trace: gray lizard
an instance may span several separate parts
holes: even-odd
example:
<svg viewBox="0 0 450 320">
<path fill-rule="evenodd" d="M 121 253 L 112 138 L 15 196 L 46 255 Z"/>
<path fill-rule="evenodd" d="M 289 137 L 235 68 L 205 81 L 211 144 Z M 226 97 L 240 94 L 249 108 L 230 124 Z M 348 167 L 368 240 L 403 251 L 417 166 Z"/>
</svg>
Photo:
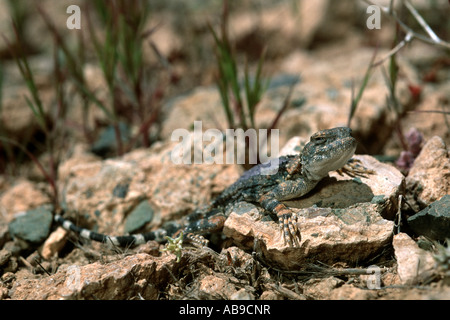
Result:
<svg viewBox="0 0 450 320">
<path fill-rule="evenodd" d="M 97 241 L 108 242 L 118 246 L 138 245 L 153 240 L 164 242 L 168 236 L 175 236 L 182 232 L 186 239 L 206 245 L 207 241 L 202 236 L 221 231 L 226 219 L 225 208 L 231 204 L 244 201 L 258 204 L 267 211 L 274 214 L 277 218 L 285 240 L 291 247 L 300 244 L 300 233 L 298 228 L 296 215 L 281 201 L 300 197 L 308 193 L 331 171 L 341 169 L 352 157 L 356 148 L 356 141 L 351 135 L 351 129 L 346 127 L 339 127 L 331 129 L 323 130 L 313 134 L 301 153 L 295 155 L 283 156 L 264 164 L 257 165 L 246 172 L 234 183 L 207 205 L 196 210 L 180 221 L 168 223 L 160 229 L 143 234 L 123 236 L 110 236 L 97 233 L 77 226 L 60 215 L 55 215 L 54 220 L 68 230 L 72 230 L 85 238 Z"/>
</svg>

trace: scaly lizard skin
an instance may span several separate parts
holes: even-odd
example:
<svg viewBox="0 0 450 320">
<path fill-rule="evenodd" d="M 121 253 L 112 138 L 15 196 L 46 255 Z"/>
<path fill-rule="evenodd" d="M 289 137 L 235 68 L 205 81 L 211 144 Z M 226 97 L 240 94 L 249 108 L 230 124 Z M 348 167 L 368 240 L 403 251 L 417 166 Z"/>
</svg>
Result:
<svg viewBox="0 0 450 320">
<path fill-rule="evenodd" d="M 256 203 L 269 212 L 276 215 L 286 242 L 292 247 L 300 244 L 300 233 L 298 228 L 296 215 L 281 202 L 308 194 L 330 171 L 341 169 L 352 157 L 356 148 L 356 141 L 351 135 L 351 129 L 346 127 L 340 127 L 320 131 L 312 135 L 309 141 L 300 154 L 289 156 L 283 156 L 267 163 L 258 165 L 247 171 L 232 185 L 226 189 L 208 205 L 193 212 L 180 222 L 172 222 L 167 224 L 161 229 L 143 234 L 116 237 L 99 234 L 79 227 L 59 215 L 55 215 L 55 221 L 62 225 L 65 229 L 74 231 L 85 238 L 103 242 L 110 242 L 118 246 L 138 245 L 151 240 L 162 242 L 166 240 L 166 236 L 171 236 L 183 233 L 186 239 L 206 245 L 207 241 L 201 236 L 221 231 L 226 220 L 225 207 L 241 201 Z"/>
</svg>

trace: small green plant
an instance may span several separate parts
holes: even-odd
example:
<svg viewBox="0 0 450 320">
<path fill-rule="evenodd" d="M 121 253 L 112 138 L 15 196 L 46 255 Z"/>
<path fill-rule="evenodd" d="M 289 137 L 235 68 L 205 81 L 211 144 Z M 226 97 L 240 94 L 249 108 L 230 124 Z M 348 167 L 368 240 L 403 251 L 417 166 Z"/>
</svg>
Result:
<svg viewBox="0 0 450 320">
<path fill-rule="evenodd" d="M 181 258 L 182 252 L 183 246 L 182 248 L 183 240 L 183 232 L 180 232 L 179 236 L 175 238 L 172 238 L 168 236 L 165 237 L 168 241 L 165 247 L 166 248 L 161 249 L 162 252 L 171 252 L 176 255 L 177 259 L 176 261 L 179 262 Z"/>
<path fill-rule="evenodd" d="M 12 24 L 15 36 L 15 41 L 13 45 L 3 34 L 3 38 L 11 52 L 19 69 L 21 75 L 24 80 L 30 95 L 24 97 L 29 108 L 32 112 L 36 121 L 45 135 L 44 141 L 45 145 L 44 149 L 48 152 L 49 158 L 48 166 L 44 167 L 41 163 L 24 145 L 5 136 L 0 137 L 0 140 L 4 143 L 13 145 L 17 147 L 21 150 L 35 163 L 51 186 L 53 193 L 53 201 L 56 203 L 58 196 L 58 191 L 56 186 L 57 166 L 57 159 L 55 151 L 55 139 L 58 135 L 55 130 L 55 128 L 48 119 L 35 81 L 33 72 L 30 67 L 26 53 L 23 46 L 24 40 L 15 23 L 14 20 Z M 56 80 L 56 89 L 58 97 L 62 90 L 62 84 Z M 59 103 L 63 103 L 61 100 Z"/>
<path fill-rule="evenodd" d="M 89 112 L 89 107 L 91 103 L 103 111 L 108 117 L 112 117 L 109 110 L 104 105 L 89 88 L 83 71 L 86 64 L 86 55 L 84 42 L 81 33 L 79 34 L 77 46 L 76 50 L 71 50 L 65 39 L 58 30 L 51 19 L 42 7 L 38 5 L 37 9 L 51 34 L 52 34 L 54 42 L 59 54 L 58 56 L 62 55 L 60 64 L 62 69 L 63 67 L 68 75 L 70 75 L 70 80 L 76 87 L 83 103 L 83 118 L 82 126 L 85 137 L 88 142 L 93 142 L 89 128 L 87 126 L 87 119 Z"/>
<path fill-rule="evenodd" d="M 269 84 L 269 79 L 264 80 L 262 76 L 262 69 L 264 61 L 264 51 L 261 56 L 258 64 L 255 76 L 251 78 L 248 68 L 248 64 L 245 65 L 244 80 L 244 84 L 245 100 L 241 95 L 241 88 L 238 71 L 237 60 L 236 56 L 233 51 L 229 40 L 227 28 L 228 20 L 228 1 L 224 0 L 220 38 L 209 23 L 209 29 L 215 40 L 217 61 L 219 73 L 217 81 L 217 85 L 221 96 L 223 106 L 227 119 L 230 128 L 241 128 L 245 131 L 249 128 L 255 128 L 255 112 L 260 101 Z"/>
<path fill-rule="evenodd" d="M 25 0 L 7 0 L 6 3 L 11 20 L 14 21 L 16 31 L 18 38 L 24 40 L 20 45 L 21 46 L 21 50 L 27 54 L 35 53 L 37 51 L 30 40 L 26 38 L 27 34 L 26 30 L 28 25 L 29 17 L 31 16 L 31 12 L 29 9 L 29 3 Z M 13 43 L 10 46 L 14 47 L 19 44 Z M 12 58 L 10 55 L 8 58 Z"/>
<path fill-rule="evenodd" d="M 250 128 L 256 129 L 255 118 L 258 106 L 270 83 L 270 78 L 263 76 L 263 69 L 265 58 L 265 48 L 262 52 L 258 62 L 254 76 L 252 77 L 249 70 L 248 62 L 246 60 L 243 75 L 243 84 L 241 84 L 238 68 L 237 56 L 233 49 L 228 37 L 228 0 L 223 0 L 223 10 L 220 29 L 220 35 L 215 31 L 211 24 L 207 24 L 214 39 L 218 72 L 217 85 L 220 95 L 224 112 L 226 116 L 229 128 L 246 130 Z M 294 84 L 292 84 L 283 105 L 278 112 L 269 126 L 267 138 L 276 127 L 281 115 L 286 111 L 290 104 L 290 99 Z M 245 148 L 246 158 L 248 158 L 251 151 L 254 155 L 258 155 L 258 150 L 251 150 L 248 141 L 245 141 Z M 242 165 L 245 169 L 249 169 L 253 165 L 246 162 Z M 264 144 L 268 141 L 260 141 L 259 146 Z"/>
<path fill-rule="evenodd" d="M 66 118 L 68 111 L 68 101 L 77 93 L 81 98 L 84 118 L 83 129 L 88 141 L 92 142 L 90 130 L 86 124 L 90 106 L 96 106 L 104 112 L 111 125 L 116 129 L 117 153 L 121 154 L 135 146 L 139 136 L 144 147 L 151 143 L 149 136 L 150 127 L 159 120 L 161 111 L 160 104 L 167 82 L 158 84 L 152 92 L 152 85 L 158 80 L 144 63 L 142 48 L 154 30 L 146 31 L 144 29 L 149 13 L 148 1 L 135 1 L 131 3 L 120 0 L 115 2 L 96 1 L 86 4 L 87 8 L 92 4 L 97 10 L 97 15 L 103 24 L 105 35 L 100 37 L 92 22 L 88 19 L 88 34 L 108 88 L 109 97 L 107 101 L 100 100 L 87 84 L 84 71 L 87 59 L 85 40 L 79 32 L 75 49 L 59 31 L 49 16 L 38 3 L 36 7 L 52 36 L 54 41 L 53 56 L 53 83 L 54 101 L 44 106 L 35 80 L 35 76 L 29 64 L 24 28 L 26 17 L 24 9 L 18 2 L 10 1 L 12 15 L 15 19 L 12 24 L 15 37 L 12 42 L 2 35 L 26 85 L 29 94 L 24 97 L 27 105 L 33 114 L 36 122 L 45 136 L 42 140 L 45 144 L 37 146 L 41 141 L 30 141 L 34 147 L 39 147 L 48 154 L 48 164 L 42 164 L 28 147 L 28 143 L 18 142 L 8 137 L 2 126 L 0 130 L 0 140 L 3 152 L 11 159 L 15 158 L 14 150 L 9 146 L 15 146 L 30 158 L 42 172 L 52 189 L 53 199 L 57 203 L 58 195 L 56 186 L 59 143 L 66 134 L 69 127 Z M 139 121 L 137 134 L 126 147 L 123 143 L 118 124 L 123 120 L 128 123 Z M 149 39 L 150 47 L 162 58 L 154 44 Z M 3 83 L 3 72 L 0 68 L 0 90 Z M 76 91 L 68 90 L 67 84 L 75 85 Z"/>
<path fill-rule="evenodd" d="M 110 102 L 112 110 L 109 116 L 116 130 L 116 137 L 119 148 L 119 153 L 129 150 L 136 142 L 137 136 L 131 139 L 129 147 L 123 147 L 118 124 L 119 118 L 124 116 L 128 123 L 138 123 L 139 128 L 138 133 L 144 146 L 148 147 L 151 143 L 149 136 L 149 131 L 152 125 L 159 121 L 161 110 L 160 101 L 165 84 L 161 84 L 152 90 L 151 78 L 156 74 L 145 65 L 143 56 L 145 40 L 156 30 L 143 30 L 150 14 L 148 1 L 135 1 L 131 2 L 122 0 L 111 2 L 97 0 L 93 2 L 95 11 L 100 18 L 105 33 L 101 40 L 96 34 L 91 19 L 88 20 L 90 35 L 110 93 Z M 156 47 L 149 41 L 151 48 L 156 51 Z"/>
<path fill-rule="evenodd" d="M 352 96 L 349 115 L 347 126 L 350 127 L 350 124 L 353 117 L 360 102 L 367 85 L 372 74 L 374 69 L 374 63 L 377 51 L 375 50 L 369 63 L 364 76 L 360 87 L 356 96 L 355 98 L 353 88 L 352 86 Z"/>
<path fill-rule="evenodd" d="M 105 115 L 108 122 L 114 129 L 118 156 L 128 151 L 140 141 L 141 145 L 148 147 L 152 142 L 150 138 L 150 128 L 159 122 L 162 110 L 161 100 L 168 85 L 174 78 L 171 73 L 169 77 L 159 77 L 159 71 L 148 67 L 144 61 L 144 45 L 149 44 L 151 49 L 163 60 L 156 47 L 149 37 L 156 29 L 146 30 L 144 28 L 149 17 L 149 2 L 140 0 L 136 1 L 107 1 L 97 0 L 86 3 L 87 23 L 87 41 L 91 42 L 96 60 L 100 68 L 107 87 L 108 99 L 100 100 L 95 93 L 88 86 L 83 72 L 86 61 L 86 40 L 80 36 L 78 50 L 71 50 L 66 42 L 49 17 L 42 8 L 38 6 L 39 11 L 64 56 L 67 69 L 71 79 L 76 86 L 84 103 L 85 115 L 88 114 L 89 104 L 99 108 Z M 135 136 L 125 141 L 119 125 L 122 121 L 129 124 L 135 124 L 139 127 Z M 88 141 L 92 141 L 89 129 L 84 124 L 84 128 Z M 167 67 L 165 59 L 162 64 Z"/>
<path fill-rule="evenodd" d="M 14 157 L 14 152 L 12 148 L 10 143 L 2 143 L 2 138 L 6 137 L 7 135 L 3 122 L 1 123 L 0 124 L 0 148 L 1 152 L 4 152 L 6 156 L 5 162 L 0 162 L 0 171 L 3 172 L 6 170 L 7 164 L 15 164 Z M 3 97 L 4 77 L 4 67 L 2 63 L 0 63 L 0 115 L 3 114 Z"/>
<path fill-rule="evenodd" d="M 24 39 L 25 35 L 25 31 L 27 22 L 27 19 L 29 15 L 28 6 L 25 2 L 24 0 L 7 0 L 7 4 L 9 8 L 9 12 L 12 19 L 12 21 L 14 21 L 16 25 L 16 31 L 20 39 Z"/>
</svg>

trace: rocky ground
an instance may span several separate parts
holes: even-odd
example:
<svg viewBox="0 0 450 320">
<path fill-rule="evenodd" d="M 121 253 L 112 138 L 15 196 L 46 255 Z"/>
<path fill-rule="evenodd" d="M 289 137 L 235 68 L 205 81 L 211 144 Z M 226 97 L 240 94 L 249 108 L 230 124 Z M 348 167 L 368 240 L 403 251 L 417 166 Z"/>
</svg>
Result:
<svg viewBox="0 0 450 320">
<path fill-rule="evenodd" d="M 263 300 L 358 299 L 450 299 L 450 252 L 444 241 L 450 237 L 449 182 L 450 175 L 449 130 L 450 73 L 448 52 L 436 45 L 414 41 L 396 54 L 399 70 L 395 94 L 402 110 L 395 111 L 387 103 L 388 89 L 380 67 L 375 69 L 349 125 L 358 141 L 357 159 L 374 173 L 355 177 L 333 172 L 308 195 L 285 203 L 298 215 L 302 239 L 300 248 L 285 247 L 278 225 L 252 204 L 242 202 L 232 206 L 222 234 L 212 237 L 210 248 L 184 247 L 180 257 L 164 250 L 165 245 L 152 242 L 133 248 L 121 248 L 85 241 L 52 223 L 51 187 L 33 161 L 18 162 L 14 175 L 6 168 L 0 179 L 0 299 L 259 299 Z M 179 14 L 178 0 L 157 7 L 148 27 L 159 25 L 152 39 L 162 55 L 168 58 L 180 81 L 167 89 L 161 101 L 162 119 L 152 132 L 158 139 L 148 148 L 139 147 L 117 157 L 98 156 L 98 150 L 114 151 L 114 135 L 99 124 L 94 141 L 87 141 L 74 124 L 84 120 L 80 99 L 74 99 L 66 125 L 71 130 L 61 144 L 56 183 L 61 204 L 67 211 L 65 216 L 80 225 L 99 232 L 116 235 L 155 229 L 165 222 L 180 218 L 211 199 L 235 181 L 243 172 L 242 166 L 234 164 L 174 164 L 170 155 L 178 143 L 170 140 L 175 129 L 192 130 L 194 121 L 201 120 L 203 130 L 226 127 L 226 117 L 215 82 L 215 65 L 213 44 L 205 22 L 220 18 L 221 5 L 185 5 L 186 15 Z M 348 125 L 353 83 L 358 90 L 378 42 L 377 57 L 385 57 L 394 42 L 395 25 L 384 15 L 380 30 L 367 30 L 366 4 L 361 1 L 325 1 L 296 1 L 263 1 L 265 5 L 243 0 L 241 8 L 231 8 L 229 25 L 231 40 L 237 51 L 255 63 L 263 47 L 267 46 L 265 66 L 271 73 L 271 81 L 256 113 L 256 128 L 268 128 L 290 94 L 289 106 L 278 121 L 280 154 L 297 153 L 311 134 L 321 129 Z M 6 73 L 1 114 L 2 125 L 9 138 L 23 141 L 38 133 L 36 122 L 22 95 L 27 92 L 13 61 L 4 60 Z M 32 57 L 45 106 L 55 100 L 51 85 L 51 49 Z M 98 65 L 92 64 L 84 68 L 89 81 L 100 97 L 105 96 L 105 83 Z M 67 3 L 60 1 L 54 7 L 51 0 L 42 2 L 56 21 L 65 25 Z M 442 25 L 437 10 L 418 0 L 416 6 L 433 25 Z M 105 116 L 93 107 L 86 120 L 92 125 L 105 123 Z M 45 29 L 40 18 L 31 16 L 30 38 Z M 447 1 L 438 1 L 443 18 L 450 10 Z M 48 163 L 49 155 L 45 151 L 34 155 L 43 163 Z M 448 29 L 443 28 L 442 39 L 449 39 Z M 48 34 L 41 43 L 53 43 Z M 149 53 L 149 63 L 157 59 Z"/>
</svg>

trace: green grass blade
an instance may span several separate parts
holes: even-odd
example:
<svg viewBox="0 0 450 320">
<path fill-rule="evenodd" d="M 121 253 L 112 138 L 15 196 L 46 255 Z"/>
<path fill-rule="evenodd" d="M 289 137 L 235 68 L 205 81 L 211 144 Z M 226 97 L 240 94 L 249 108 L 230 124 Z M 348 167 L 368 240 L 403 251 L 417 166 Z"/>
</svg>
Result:
<svg viewBox="0 0 450 320">
<path fill-rule="evenodd" d="M 376 54 L 377 50 L 375 50 L 372 56 L 368 66 L 365 73 L 364 77 L 356 97 L 352 98 L 349 116 L 347 125 L 350 126 L 351 119 L 352 119 L 354 115 L 368 83 L 373 71 L 373 66 L 376 56 Z"/>
<path fill-rule="evenodd" d="M 46 128 L 45 119 L 35 107 L 32 101 L 25 95 L 24 97 L 30 110 L 32 111 L 38 123 L 45 132 Z"/>
</svg>

